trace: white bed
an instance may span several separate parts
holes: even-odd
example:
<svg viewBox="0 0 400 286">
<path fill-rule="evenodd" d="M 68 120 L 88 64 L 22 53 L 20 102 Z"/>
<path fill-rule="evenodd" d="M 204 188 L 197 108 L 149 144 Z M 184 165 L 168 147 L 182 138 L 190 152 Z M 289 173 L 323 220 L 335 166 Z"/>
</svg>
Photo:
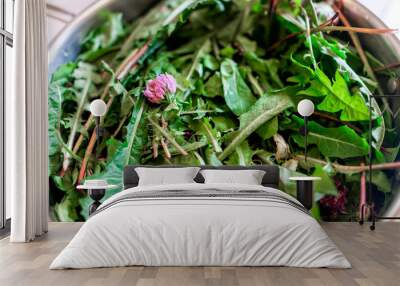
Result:
<svg viewBox="0 0 400 286">
<path fill-rule="evenodd" d="M 298 206 L 298 202 L 288 195 L 276 189 L 262 186 L 231 184 L 203 184 L 193 183 L 187 184 L 156 186 L 142 186 L 127 189 L 104 202 L 96 212 L 82 227 L 70 243 L 51 264 L 50 269 L 108 267 L 135 265 L 156 266 L 277 266 L 351 268 L 350 263 L 322 229 L 318 222 Z M 175 190 L 183 195 L 141 197 L 136 195 L 146 193 L 156 194 Z M 214 192 L 232 193 L 241 191 L 241 195 L 213 196 Z M 265 198 L 263 193 L 259 197 L 253 196 L 251 192 L 264 192 L 269 195 Z M 190 196 L 197 191 L 204 196 Z"/>
</svg>

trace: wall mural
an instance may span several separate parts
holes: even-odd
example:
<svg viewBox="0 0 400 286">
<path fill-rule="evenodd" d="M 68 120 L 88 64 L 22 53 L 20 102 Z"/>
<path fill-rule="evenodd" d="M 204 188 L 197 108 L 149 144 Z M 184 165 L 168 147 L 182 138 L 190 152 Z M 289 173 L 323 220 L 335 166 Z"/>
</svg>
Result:
<svg viewBox="0 0 400 286">
<path fill-rule="evenodd" d="M 114 184 L 121 184 L 123 167 L 128 164 L 250 165 L 255 164 L 275 164 L 281 166 L 281 188 L 294 195 L 295 185 L 287 179 L 293 174 L 310 174 L 323 177 L 317 185 L 313 215 L 328 220 L 348 220 L 357 218 L 361 178 L 368 160 L 368 95 L 379 91 L 379 86 L 359 56 L 347 34 L 336 32 L 330 25 L 338 20 L 334 8 L 324 2 L 301 5 L 301 1 L 220 1 L 168 0 L 158 4 L 141 17 L 132 22 L 124 20 L 124 13 L 102 11 L 100 24 L 93 26 L 81 42 L 81 49 L 76 60 L 64 63 L 52 74 L 49 90 L 49 149 L 52 217 L 61 221 L 77 221 L 86 219 L 91 200 L 75 186 L 86 178 L 103 178 Z M 373 104 L 373 140 L 374 164 L 382 166 L 398 160 L 399 136 L 393 106 L 380 101 Z M 377 167 L 373 174 L 373 188 L 375 201 L 381 212 L 386 209 L 399 188 L 396 165 L 391 169 Z M 309 158 L 306 165 L 304 159 L 304 138 L 299 132 L 305 122 L 296 111 L 297 102 L 305 98 L 312 100 L 317 110 L 309 120 Z M 99 145 L 95 144 L 94 120 L 90 116 L 89 105 L 91 101 L 100 97 L 108 104 L 108 111 L 101 121 L 105 132 Z M 380 68 L 384 65 L 367 53 L 372 69 Z M 382 68 L 380 75 L 386 83 L 394 75 Z M 365 33 L 377 33 L 366 28 Z M 122 187 L 106 195 L 120 191 Z"/>
</svg>

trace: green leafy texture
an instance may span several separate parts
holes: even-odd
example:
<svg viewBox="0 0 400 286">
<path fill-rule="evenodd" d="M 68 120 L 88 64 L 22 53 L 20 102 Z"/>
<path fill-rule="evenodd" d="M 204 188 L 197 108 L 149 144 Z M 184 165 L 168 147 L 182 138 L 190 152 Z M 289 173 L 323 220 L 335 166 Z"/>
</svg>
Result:
<svg viewBox="0 0 400 286">
<path fill-rule="evenodd" d="M 250 89 L 240 74 L 236 63 L 229 59 L 225 59 L 221 65 L 221 76 L 223 85 L 224 95 L 225 101 L 227 105 L 233 113 L 239 116 L 249 110 L 251 106 L 255 103 L 256 99 L 252 94 Z"/>
<path fill-rule="evenodd" d="M 210 41 L 207 37 L 198 49 L 196 53 L 194 56 L 193 61 L 190 67 L 186 77 L 186 80 L 190 80 L 192 77 L 195 71 L 197 71 L 198 76 L 202 77 L 204 74 L 204 66 L 203 61 L 208 55 L 211 49 L 211 43 Z"/>
<path fill-rule="evenodd" d="M 377 186 L 378 190 L 385 193 L 390 193 L 392 188 L 391 187 L 391 183 L 388 177 L 385 172 L 381 171 L 374 171 L 372 174 L 372 183 Z"/>
<path fill-rule="evenodd" d="M 235 148 L 235 152 L 230 155 L 226 163 L 229 165 L 235 165 L 248 166 L 253 164 L 253 156 L 255 153 L 250 147 L 248 142 L 246 141 L 245 141 Z"/>
<path fill-rule="evenodd" d="M 118 192 L 121 191 L 122 185 L 123 168 L 130 163 L 140 163 L 140 158 L 131 158 L 132 149 L 134 146 L 138 148 L 135 143 L 138 141 L 144 143 L 137 133 L 141 130 L 146 129 L 145 125 L 146 121 L 144 119 L 143 114 L 145 110 L 145 103 L 143 99 L 137 101 L 137 103 L 132 113 L 127 129 L 127 133 L 123 142 L 116 150 L 112 158 L 102 173 L 94 175 L 86 179 L 105 179 L 110 184 L 114 184 L 119 185 L 119 188 L 113 189 L 106 193 L 105 199 Z M 81 215 L 87 218 L 88 212 L 88 208 L 91 202 L 88 198 L 80 199 L 82 210 Z"/>
<path fill-rule="evenodd" d="M 53 73 L 51 78 L 51 82 L 55 82 L 61 80 L 65 80 L 69 78 L 73 73 L 73 72 L 77 66 L 78 65 L 74 62 L 71 62 L 64 64 L 57 68 L 57 70 Z"/>
<path fill-rule="evenodd" d="M 49 142 L 48 141 L 49 148 L 49 156 L 52 156 L 56 154 L 61 151 L 61 147 L 59 143 L 58 128 L 61 119 L 62 113 L 62 104 L 64 96 L 66 89 L 62 86 L 60 82 L 53 82 L 49 85 L 48 100 L 48 134 Z"/>
<path fill-rule="evenodd" d="M 342 126 L 335 128 L 326 128 L 315 122 L 312 121 L 308 123 L 308 144 L 316 144 L 323 155 L 329 157 L 339 158 L 343 159 L 368 155 L 369 146 L 367 141 L 361 137 L 352 129 L 347 126 Z M 304 147 L 305 137 L 295 133 L 292 137 L 299 146 Z"/>
<path fill-rule="evenodd" d="M 216 117 L 212 117 L 212 122 L 214 123 L 215 127 L 215 129 L 221 132 L 230 132 L 234 130 L 237 126 L 237 125 L 233 119 L 229 117 L 225 116 L 214 116 Z"/>
<path fill-rule="evenodd" d="M 392 187 L 391 182 L 386 173 L 382 171 L 373 171 L 372 174 L 372 184 L 376 186 L 378 190 L 385 193 L 389 193 L 392 191 Z M 360 176 L 361 175 L 357 174 L 346 175 L 346 181 L 349 182 L 355 182 L 359 183 L 360 181 Z M 368 178 L 369 176 L 367 174 L 367 181 L 368 183 Z"/>
<path fill-rule="evenodd" d="M 134 101 L 132 97 L 132 95 L 136 96 L 137 97 L 141 91 L 141 89 L 134 89 L 129 92 L 124 87 L 117 78 L 114 71 L 113 70 L 107 63 L 103 61 L 102 63 L 103 67 L 111 76 L 110 85 L 117 95 L 121 95 L 122 94 L 121 104 L 120 117 L 124 117 L 128 115 L 131 111 L 133 106 L 134 106 Z"/>
<path fill-rule="evenodd" d="M 278 131 L 278 117 L 274 117 L 274 118 L 265 123 L 255 131 L 263 140 L 266 140 L 274 136 Z"/>
<path fill-rule="evenodd" d="M 86 60 L 91 61 L 97 70 L 108 69 L 102 62 L 109 63 L 108 72 L 115 70 L 129 53 L 143 46 L 151 38 L 147 51 L 137 64 L 135 69 L 121 80 L 112 82 L 109 96 L 113 96 L 113 102 L 102 123 L 107 135 L 122 127 L 115 138 L 106 143 L 108 135 L 101 141 L 99 151 L 101 160 L 94 160 L 94 155 L 89 159 L 88 170 L 96 176 L 103 174 L 111 164 L 129 136 L 128 127 L 131 121 L 132 109 L 137 110 L 146 82 L 159 74 L 168 72 L 176 78 L 178 85 L 177 94 L 158 105 L 146 102 L 143 117 L 145 121 L 152 114 L 162 115 L 167 121 L 169 133 L 189 155 L 185 156 L 168 140 L 172 158 L 166 161 L 160 147 L 158 159 L 152 159 L 151 140 L 155 134 L 153 129 L 141 124 L 125 164 L 145 163 L 152 164 L 209 164 L 217 166 L 223 164 L 276 164 L 275 142 L 267 137 L 274 135 L 279 118 L 279 133 L 283 140 L 288 143 L 293 154 L 301 153 L 302 149 L 291 137 L 291 132 L 300 128 L 293 118 L 294 109 L 288 108 L 262 119 L 260 125 L 257 116 L 264 114 L 264 110 L 255 111 L 246 124 L 243 117 L 258 105 L 254 98 L 247 111 L 240 116 L 231 109 L 226 103 L 221 65 L 229 59 L 236 60 L 237 73 L 248 88 L 250 97 L 256 94 L 261 100 L 266 90 L 269 95 L 285 95 L 296 101 L 304 96 L 313 97 L 316 106 L 332 95 L 331 90 L 337 81 L 335 73 L 339 72 L 351 93 L 351 98 L 359 96 L 366 101 L 370 88 L 375 88 L 373 82 L 363 76 L 362 64 L 353 48 L 333 37 L 322 33 L 313 33 L 307 38 L 302 34 L 276 47 L 271 47 L 266 35 L 273 33 L 277 35 L 276 40 L 283 38 L 293 32 L 303 32 L 308 24 L 311 28 L 326 21 L 326 13 L 322 16 L 316 4 L 314 13 L 309 2 L 304 4 L 310 17 L 309 24 L 301 12 L 302 0 L 281 1 L 274 16 L 278 21 L 271 30 L 269 16 L 263 12 L 267 2 L 204 0 L 163 0 L 144 16 L 129 24 L 122 35 L 117 38 L 113 44 L 106 48 L 99 45 L 97 50 L 89 51 L 94 41 L 82 46 L 80 60 L 87 51 Z M 84 77 L 75 72 L 78 63 L 72 62 L 61 68 L 53 77 L 54 81 L 62 80 L 60 86 L 64 87 L 60 128 L 57 151 L 50 157 L 52 179 L 57 187 L 51 190 L 55 198 L 60 198 L 60 192 L 72 202 L 60 200 L 57 208 L 64 220 L 77 219 L 77 198 L 69 196 L 79 171 L 79 164 L 72 164 L 64 177 L 58 177 L 63 150 L 71 128 L 80 92 L 85 86 Z M 385 117 L 379 118 L 379 108 L 373 100 L 374 132 L 374 147 L 379 149 L 385 134 Z M 225 152 L 217 153 L 210 142 L 210 137 L 194 130 L 190 123 L 205 120 L 208 128 Z M 90 98 L 97 98 L 105 87 L 104 72 L 100 76 L 89 77 L 93 83 L 89 88 Z M 86 104 L 76 130 L 86 135 L 82 127 L 89 114 Z M 341 160 L 340 164 L 359 165 L 366 157 L 362 156 L 356 158 Z M 313 61 L 328 78 L 326 87 L 316 75 Z M 310 148 L 310 156 L 322 159 L 323 154 L 315 143 Z M 296 187 L 294 182 L 286 181 L 282 189 L 294 195 Z M 78 162 L 86 149 L 88 140 L 84 140 L 77 154 L 72 154 Z M 321 118 L 321 126 L 340 127 L 341 123 Z M 92 201 L 86 197 L 80 201 L 83 215 L 87 216 L 87 207 Z M 292 160 L 279 162 L 284 166 L 296 170 L 298 164 Z M 105 21 L 90 31 L 86 39 L 98 37 L 95 30 L 104 25 Z M 368 128 L 366 122 L 354 123 L 364 135 Z M 345 112 L 341 110 L 326 112 L 332 117 L 340 117 Z M 376 150 L 376 162 L 384 162 L 384 155 Z M 280 99 L 270 106 L 279 106 Z M 387 140 L 385 147 L 394 145 Z M 189 70 L 193 74 L 186 80 Z M 318 207 L 316 203 L 315 214 L 318 215 Z M 109 193 L 119 192 L 121 187 Z M 291 170 L 290 175 L 299 173 Z M 282 87 L 277 93 L 273 90 Z M 322 195 L 317 192 L 316 199 Z M 242 99 L 243 93 L 238 94 Z"/>
<path fill-rule="evenodd" d="M 241 115 L 240 118 L 240 126 L 239 130 L 236 135 L 231 142 L 225 149 L 219 157 L 220 160 L 223 160 L 233 152 L 236 148 L 239 145 L 249 136 L 254 132 L 262 125 L 285 110 L 293 106 L 293 104 L 289 96 L 280 93 L 274 95 L 261 97 L 251 108 L 248 112 Z"/>
<path fill-rule="evenodd" d="M 223 95 L 223 89 L 222 84 L 221 77 L 219 72 L 216 72 L 206 83 L 204 86 L 204 96 L 212 98 Z"/>
<path fill-rule="evenodd" d="M 113 137 L 111 137 L 106 141 L 107 149 L 107 154 L 108 162 L 110 162 L 114 156 L 119 147 L 119 146 L 123 143 Z"/>
<path fill-rule="evenodd" d="M 89 60 L 93 61 L 104 54 L 110 51 L 111 46 L 115 44 L 121 36 L 123 36 L 125 32 L 124 30 L 123 19 L 122 13 L 112 13 L 107 11 L 103 11 L 100 15 L 101 21 L 102 24 L 98 27 L 90 32 L 87 36 L 82 42 L 83 52 L 79 57 L 84 60 Z"/>
<path fill-rule="evenodd" d="M 212 147 L 216 153 L 221 153 L 222 149 L 218 141 L 219 134 L 218 134 L 216 130 L 213 129 L 208 118 L 204 118 L 200 120 L 194 120 L 191 124 L 191 128 L 196 131 L 197 134 L 205 135 L 209 143 Z"/>
<path fill-rule="evenodd" d="M 67 222 L 72 222 L 77 221 L 79 220 L 79 216 L 77 212 L 77 208 L 79 205 L 79 200 L 80 196 L 78 192 L 76 191 L 72 191 L 67 194 L 67 195 L 63 197 L 62 201 L 60 203 L 56 203 L 54 208 L 58 221 Z"/>
<path fill-rule="evenodd" d="M 290 177 L 305 176 L 303 173 L 288 169 L 281 166 L 279 166 L 279 173 L 280 177 L 279 188 L 280 190 L 284 190 L 287 193 L 295 197 L 296 197 L 296 192 L 297 188 L 296 185 L 296 181 L 290 180 Z"/>
<path fill-rule="evenodd" d="M 360 87 L 359 90 L 360 94 L 365 97 L 369 97 L 372 93 L 367 86 L 364 79 L 354 71 L 354 70 L 345 59 L 344 53 L 341 53 L 341 49 L 344 50 L 343 45 L 339 45 L 338 41 L 332 44 L 325 40 L 317 36 L 315 43 L 319 43 L 318 49 L 324 54 L 330 57 L 335 61 L 339 68 L 338 70 L 342 71 L 344 75 L 345 73 L 352 80 L 358 83 Z M 381 147 L 385 136 L 385 121 L 381 120 L 378 126 L 374 128 L 373 133 L 374 143 L 374 147 L 378 149 Z M 382 114 L 381 110 L 376 100 L 373 97 L 371 100 L 371 104 L 373 112 L 373 118 Z M 389 108 L 388 107 L 384 101 L 385 108 Z M 349 52 L 345 49 L 346 53 Z"/>
<path fill-rule="evenodd" d="M 177 165 L 190 165 L 192 166 L 205 165 L 203 158 L 194 152 L 190 152 L 188 155 L 184 156 L 175 156 L 171 159 L 171 163 Z"/>
<path fill-rule="evenodd" d="M 253 70 L 257 72 L 262 78 L 266 79 L 267 77 L 271 79 L 271 80 L 275 85 L 275 86 L 279 88 L 283 88 L 285 86 L 284 85 L 279 77 L 279 73 L 278 73 L 280 61 L 276 59 L 271 59 L 265 60 L 260 58 L 253 52 L 246 52 L 244 56 L 245 59 L 252 69 Z"/>
<path fill-rule="evenodd" d="M 321 220 L 320 208 L 318 203 L 314 202 L 311 210 L 310 211 L 312 217 L 319 221 Z"/>
<path fill-rule="evenodd" d="M 314 182 L 314 190 L 319 193 L 321 194 L 328 195 L 337 195 L 337 189 L 334 183 L 323 167 L 320 165 L 316 165 L 313 173 L 312 176 L 321 178 L 321 180 L 318 180 Z"/>
<path fill-rule="evenodd" d="M 207 165 L 216 166 L 221 166 L 224 164 L 218 159 L 217 155 L 212 148 L 207 148 L 205 152 L 205 154 Z"/>
<path fill-rule="evenodd" d="M 344 121 L 360 121 L 369 119 L 369 111 L 367 106 L 362 96 L 358 94 L 351 95 L 350 91 L 344 78 L 340 75 L 339 71 L 336 72 L 335 79 L 334 83 L 332 84 L 329 78 L 319 69 L 317 69 L 316 74 L 317 77 L 320 82 L 326 89 L 321 89 L 320 91 L 321 93 L 325 92 L 325 99 L 316 107 L 320 110 L 326 111 L 332 113 L 341 112 L 340 119 Z"/>
</svg>

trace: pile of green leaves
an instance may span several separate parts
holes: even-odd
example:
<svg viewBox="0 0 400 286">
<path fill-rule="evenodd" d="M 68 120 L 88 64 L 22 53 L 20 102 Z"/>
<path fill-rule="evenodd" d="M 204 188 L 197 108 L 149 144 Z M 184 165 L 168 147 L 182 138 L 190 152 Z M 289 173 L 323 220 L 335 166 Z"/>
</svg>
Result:
<svg viewBox="0 0 400 286">
<path fill-rule="evenodd" d="M 123 22 L 123 14 L 103 12 L 101 24 L 90 31 L 82 43 L 80 56 L 74 61 L 64 64 L 53 74 L 49 90 L 49 128 L 51 196 L 55 217 L 63 221 L 75 221 L 86 217 L 90 199 L 75 190 L 80 171 L 87 177 L 107 179 L 109 183 L 121 184 L 123 167 L 128 164 L 250 165 L 255 164 L 275 164 L 281 167 L 282 189 L 293 194 L 295 187 L 287 178 L 297 174 L 313 174 L 323 178 L 316 186 L 316 202 L 324 195 L 336 195 L 335 179 L 344 182 L 357 196 L 359 188 L 359 176 L 336 166 L 359 165 L 366 160 L 369 148 L 367 138 L 369 112 L 368 97 L 378 85 L 364 73 L 363 63 L 346 39 L 313 30 L 334 15 L 332 8 L 323 2 L 281 0 L 274 11 L 267 0 L 168 0 L 162 2 L 142 17 L 131 23 Z M 150 104 L 143 95 L 147 81 L 164 72 L 174 76 L 178 84 L 177 92 L 160 104 Z M 89 102 L 103 94 L 110 107 L 101 124 L 107 132 L 94 152 L 86 155 L 94 125 L 89 119 Z M 386 127 L 378 104 L 373 102 L 374 148 L 377 162 L 393 161 L 399 148 L 390 154 L 381 153 Z M 309 164 L 304 163 L 304 137 L 298 134 L 305 122 L 296 113 L 297 102 L 305 98 L 311 99 L 315 104 L 317 113 L 309 119 Z M 373 182 L 383 192 L 390 192 L 390 181 L 384 172 L 377 172 Z M 136 51 L 144 51 L 135 64 L 121 76 L 121 66 Z M 166 148 L 157 148 L 162 137 Z M 82 144 L 76 147 L 79 136 L 83 136 Z M 318 203 L 313 212 L 318 217 Z M 122 187 L 107 195 L 120 191 Z"/>
</svg>

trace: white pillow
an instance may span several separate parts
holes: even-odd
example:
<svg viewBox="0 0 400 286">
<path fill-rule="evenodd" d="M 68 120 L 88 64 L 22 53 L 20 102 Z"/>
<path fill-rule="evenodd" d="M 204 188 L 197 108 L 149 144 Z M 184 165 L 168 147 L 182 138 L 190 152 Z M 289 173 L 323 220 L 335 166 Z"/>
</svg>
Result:
<svg viewBox="0 0 400 286">
<path fill-rule="evenodd" d="M 155 185 L 176 184 L 195 183 L 194 179 L 201 168 L 197 167 L 193 167 L 171 168 L 154 168 L 138 167 L 134 169 L 138 175 L 139 179 L 138 186 Z"/>
<path fill-rule="evenodd" d="M 213 183 L 230 183 L 239 184 L 258 185 L 262 185 L 262 180 L 266 172 L 261 170 L 223 170 L 207 169 L 200 172 L 204 179 L 206 184 Z"/>
</svg>

